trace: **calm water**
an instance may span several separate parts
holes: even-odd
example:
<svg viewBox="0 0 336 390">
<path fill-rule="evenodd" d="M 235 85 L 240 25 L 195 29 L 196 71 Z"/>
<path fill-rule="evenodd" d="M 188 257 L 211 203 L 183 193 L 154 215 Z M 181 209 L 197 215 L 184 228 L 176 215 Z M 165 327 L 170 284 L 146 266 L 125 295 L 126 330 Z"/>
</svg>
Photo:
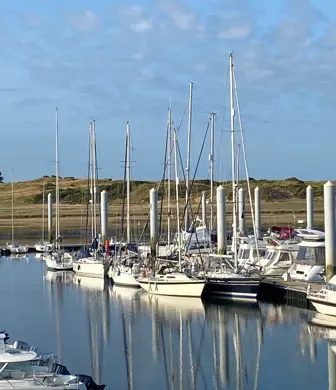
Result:
<svg viewBox="0 0 336 390">
<path fill-rule="evenodd" d="M 1 315 L 0 328 L 8 330 L 12 342 L 19 339 L 38 346 L 45 352 L 55 352 L 71 372 L 91 374 L 97 382 L 107 384 L 109 390 L 133 389 L 137 390 L 238 389 L 336 389 L 336 357 L 333 353 L 329 341 L 318 334 L 320 329 L 308 325 L 306 316 L 313 314 L 299 309 L 262 304 L 254 306 L 207 303 L 203 304 L 201 300 L 159 297 L 151 297 L 141 291 L 114 287 L 103 281 L 87 278 L 78 278 L 71 273 L 58 274 L 46 272 L 44 262 L 31 256 L 25 259 L 0 258 L 0 301 Z"/>
</svg>

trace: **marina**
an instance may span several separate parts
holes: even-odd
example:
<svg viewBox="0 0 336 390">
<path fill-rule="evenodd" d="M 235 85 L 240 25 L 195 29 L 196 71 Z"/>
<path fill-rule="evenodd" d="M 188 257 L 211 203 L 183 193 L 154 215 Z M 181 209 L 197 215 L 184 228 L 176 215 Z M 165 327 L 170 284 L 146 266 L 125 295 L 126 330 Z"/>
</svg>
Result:
<svg viewBox="0 0 336 390">
<path fill-rule="evenodd" d="M 193 2 L 170 0 L 125 4 L 121 1 L 70 5 L 61 2 L 44 9 L 41 4 L 13 6 L 6 0 L 0 9 L 8 23 L 3 48 L 1 91 L 3 95 L 0 169 L 0 390 L 179 390 L 336 389 L 336 183 L 334 179 L 332 113 L 335 52 L 333 43 L 335 5 L 304 0 L 297 5 L 281 0 L 258 5 L 241 2 Z"/>
</svg>

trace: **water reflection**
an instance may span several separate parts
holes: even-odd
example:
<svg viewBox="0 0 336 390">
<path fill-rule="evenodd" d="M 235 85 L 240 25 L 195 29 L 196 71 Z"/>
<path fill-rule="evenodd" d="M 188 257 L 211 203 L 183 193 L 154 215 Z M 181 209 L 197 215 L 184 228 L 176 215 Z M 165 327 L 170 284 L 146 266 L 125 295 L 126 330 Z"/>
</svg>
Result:
<svg viewBox="0 0 336 390">
<path fill-rule="evenodd" d="M 17 335 L 47 350 L 56 352 L 71 371 L 91 374 L 98 383 L 106 383 L 110 389 L 166 390 L 211 389 L 265 389 L 272 385 L 272 389 L 297 388 L 311 390 L 328 386 L 327 361 L 331 367 L 336 358 L 331 354 L 336 347 L 336 331 L 328 330 L 329 340 L 324 334 L 326 329 L 316 325 L 322 319 L 315 313 L 289 307 L 265 304 L 247 305 L 230 304 L 216 301 L 207 302 L 194 298 L 178 298 L 148 295 L 140 290 L 112 286 L 108 280 L 80 277 L 70 272 L 46 272 L 44 263 L 30 258 L 29 264 L 9 258 L 1 266 L 0 289 L 6 297 L 4 306 L 8 315 L 2 321 L 3 327 L 14 329 Z M 329 387 L 334 383 L 330 376 Z"/>
</svg>

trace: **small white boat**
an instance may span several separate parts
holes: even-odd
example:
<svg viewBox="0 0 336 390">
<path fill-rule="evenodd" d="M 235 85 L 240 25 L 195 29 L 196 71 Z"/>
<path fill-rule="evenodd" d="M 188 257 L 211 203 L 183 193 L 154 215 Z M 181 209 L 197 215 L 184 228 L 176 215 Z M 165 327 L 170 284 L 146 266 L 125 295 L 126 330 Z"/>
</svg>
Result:
<svg viewBox="0 0 336 390">
<path fill-rule="evenodd" d="M 50 271 L 61 271 L 72 270 L 73 268 L 73 259 L 70 253 L 65 251 L 60 250 L 51 253 L 44 256 L 47 268 Z"/>
<path fill-rule="evenodd" d="M 325 315 L 336 316 L 336 276 L 333 276 L 328 283 L 321 288 L 322 289 L 315 293 L 307 293 L 307 298 L 312 304 L 318 312 Z"/>
<path fill-rule="evenodd" d="M 28 252 L 28 246 L 24 246 L 16 243 L 12 243 L 14 244 L 7 245 L 7 249 L 9 250 L 11 254 L 24 254 Z"/>
<path fill-rule="evenodd" d="M 139 263 L 137 258 L 129 258 L 125 259 L 119 263 L 111 265 L 109 272 L 109 277 L 113 279 L 114 284 L 117 286 L 121 286 L 135 288 L 140 288 L 140 285 L 138 281 L 141 272 Z"/>
<path fill-rule="evenodd" d="M 153 277 L 143 277 L 138 279 L 140 286 L 147 292 L 156 295 L 178 296 L 183 297 L 201 297 L 203 290 L 205 286 L 205 281 L 188 277 L 187 275 L 182 272 L 172 272 L 174 273 L 159 274 Z"/>
<path fill-rule="evenodd" d="M 91 256 L 75 260 L 73 263 L 73 269 L 76 274 L 91 277 L 96 277 L 101 278 L 105 277 L 108 273 L 110 266 L 109 260 L 103 258 Z"/>
<path fill-rule="evenodd" d="M 36 252 L 41 253 L 52 252 L 54 249 L 54 244 L 51 243 L 46 241 L 41 241 L 37 243 L 34 246 Z"/>
</svg>

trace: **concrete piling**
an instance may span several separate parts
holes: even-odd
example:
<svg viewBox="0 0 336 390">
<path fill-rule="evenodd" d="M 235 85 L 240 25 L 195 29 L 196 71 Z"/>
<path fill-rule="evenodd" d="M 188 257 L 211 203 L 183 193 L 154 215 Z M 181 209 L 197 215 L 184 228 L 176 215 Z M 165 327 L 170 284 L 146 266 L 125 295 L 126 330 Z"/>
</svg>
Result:
<svg viewBox="0 0 336 390">
<path fill-rule="evenodd" d="M 152 258 L 156 258 L 157 235 L 158 237 L 158 193 L 156 189 L 152 188 L 150 191 L 150 238 L 151 254 Z"/>
<path fill-rule="evenodd" d="M 258 239 L 261 238 L 262 229 L 261 224 L 261 209 L 260 192 L 259 187 L 256 187 L 254 191 L 255 209 L 255 224 L 257 237 Z"/>
<path fill-rule="evenodd" d="M 52 195 L 53 194 L 49 193 L 47 198 L 48 200 L 48 238 L 49 242 L 52 242 L 53 240 L 52 228 L 53 224 L 53 212 Z"/>
<path fill-rule="evenodd" d="M 245 190 L 242 188 L 240 188 L 238 192 L 238 204 L 239 224 L 239 232 L 241 236 L 244 236 L 245 232 Z"/>
<path fill-rule="evenodd" d="M 324 184 L 324 214 L 325 236 L 325 250 L 326 272 L 326 280 L 329 281 L 336 272 L 336 256 L 335 245 L 336 241 L 335 236 L 335 229 L 336 225 L 335 220 L 335 185 L 329 181 Z"/>
<path fill-rule="evenodd" d="M 103 240 L 103 243 L 107 238 L 108 216 L 108 195 L 107 191 L 103 190 L 101 193 L 101 232 Z"/>
<path fill-rule="evenodd" d="M 206 209 L 206 194 L 204 190 L 202 193 L 202 221 L 204 226 L 207 226 Z"/>
<path fill-rule="evenodd" d="M 217 189 L 217 240 L 218 254 L 224 254 L 226 250 L 226 196 L 224 187 L 220 185 Z"/>
<path fill-rule="evenodd" d="M 307 218 L 307 228 L 312 228 L 314 223 L 314 208 L 313 191 L 312 187 L 309 185 L 306 190 L 306 198 Z"/>
</svg>

